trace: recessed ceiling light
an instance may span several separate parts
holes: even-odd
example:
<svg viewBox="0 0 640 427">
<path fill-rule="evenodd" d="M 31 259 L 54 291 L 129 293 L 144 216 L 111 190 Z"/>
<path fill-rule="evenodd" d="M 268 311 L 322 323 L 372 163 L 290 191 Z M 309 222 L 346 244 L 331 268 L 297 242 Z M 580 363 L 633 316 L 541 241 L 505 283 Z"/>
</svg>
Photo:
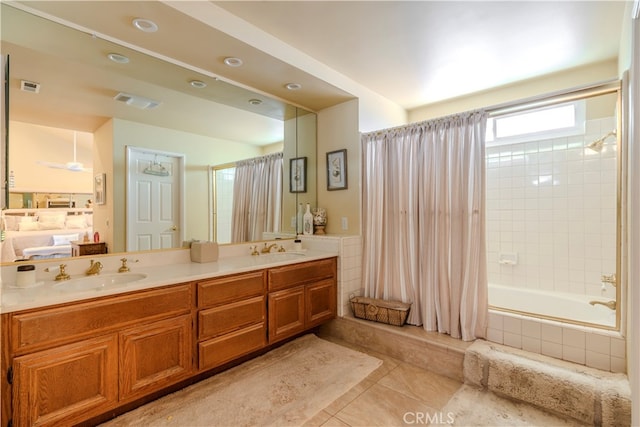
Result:
<svg viewBox="0 0 640 427">
<path fill-rule="evenodd" d="M 204 82 L 199 80 L 192 80 L 189 82 L 192 87 L 200 89 L 204 88 L 208 85 Z"/>
<path fill-rule="evenodd" d="M 158 29 L 158 25 L 154 22 L 150 20 L 142 18 L 137 18 L 133 20 L 133 25 L 138 29 L 144 32 L 153 33 L 151 32 L 156 32 Z"/>
<path fill-rule="evenodd" d="M 289 83 L 284 86 L 289 90 L 293 90 L 292 91 L 298 90 L 302 88 L 302 85 L 298 83 Z"/>
<path fill-rule="evenodd" d="M 262 100 L 253 98 L 248 101 L 251 105 L 260 105 L 262 102 Z"/>
<path fill-rule="evenodd" d="M 227 65 L 231 67 L 240 67 L 242 64 L 243 66 L 243 61 L 239 58 L 233 57 L 228 57 L 224 59 L 224 63 Z"/>
<path fill-rule="evenodd" d="M 129 63 L 129 58 L 123 55 L 116 53 L 110 53 L 106 56 L 114 62 L 118 63 L 123 64 Z"/>
</svg>

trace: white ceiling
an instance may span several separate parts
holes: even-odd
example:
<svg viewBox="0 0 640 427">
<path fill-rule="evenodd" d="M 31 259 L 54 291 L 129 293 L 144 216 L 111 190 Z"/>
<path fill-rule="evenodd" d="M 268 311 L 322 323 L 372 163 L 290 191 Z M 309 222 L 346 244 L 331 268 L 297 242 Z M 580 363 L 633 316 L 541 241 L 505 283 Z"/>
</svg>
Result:
<svg viewBox="0 0 640 427">
<path fill-rule="evenodd" d="M 216 4 L 331 68 L 407 109 L 617 57 L 619 47 L 625 2 L 620 1 L 309 1 L 223 1 Z"/>
<path fill-rule="evenodd" d="M 124 52 L 133 56 L 137 49 L 188 67 L 182 71 L 179 80 L 162 65 L 152 65 L 144 71 L 130 71 L 128 77 L 148 76 L 131 90 L 146 89 L 144 95 L 156 99 L 152 89 L 170 88 L 175 99 L 194 71 L 210 83 L 208 90 L 215 86 L 214 76 L 314 111 L 357 97 L 361 90 L 374 92 L 407 109 L 617 57 L 626 1 L 502 1 L 496 2 L 474 1 L 318 1 L 31 1 L 17 2 L 21 8 L 31 9 L 83 29 L 89 34 L 118 41 L 128 47 Z M 123 86 L 103 86 L 89 79 L 99 74 L 71 64 L 81 48 L 42 33 L 42 24 L 22 36 L 32 39 L 39 35 L 49 56 L 61 51 L 67 61 L 57 67 L 67 70 L 64 81 L 48 83 L 64 94 L 78 93 L 87 85 L 92 102 L 91 107 L 57 100 L 56 121 L 63 123 L 62 114 L 75 118 L 67 128 L 92 132 L 100 122 L 119 114 L 113 104 L 113 94 Z M 156 122 L 170 126 L 174 116 L 177 130 L 188 124 L 194 130 L 197 113 L 207 111 L 204 107 L 171 109 L 167 99 L 155 117 Z M 44 83 L 55 65 L 37 61 L 16 78 L 31 78 Z M 229 128 L 229 139 L 242 140 L 241 127 L 229 120 L 213 125 L 213 115 L 202 115 L 201 127 Z M 161 27 L 156 34 L 143 33 L 133 28 L 130 21 L 136 17 L 152 19 Z M 95 42 L 91 59 L 95 64 L 104 61 L 100 73 L 113 71 L 115 67 L 106 60 L 101 43 Z M 222 63 L 226 56 L 238 56 L 245 62 L 241 68 L 229 68 Z M 293 92 L 283 87 L 290 82 L 302 83 L 303 89 Z M 111 104 L 99 107 L 97 97 Z M 205 100 L 190 89 L 189 95 Z M 6 27 L 3 16 L 3 48 Z"/>
</svg>

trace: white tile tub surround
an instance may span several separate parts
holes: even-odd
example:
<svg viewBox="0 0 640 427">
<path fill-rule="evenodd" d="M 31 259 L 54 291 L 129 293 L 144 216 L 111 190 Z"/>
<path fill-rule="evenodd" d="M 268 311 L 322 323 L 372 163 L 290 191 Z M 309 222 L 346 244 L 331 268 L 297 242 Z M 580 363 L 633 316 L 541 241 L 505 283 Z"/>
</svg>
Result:
<svg viewBox="0 0 640 427">
<path fill-rule="evenodd" d="M 626 373 L 625 350 L 625 341 L 618 332 L 534 318 L 490 309 L 487 330 L 487 340 L 493 342 L 579 364 L 607 371 L 622 373 Z"/>
<path fill-rule="evenodd" d="M 490 147 L 486 149 L 487 162 L 486 177 L 488 267 L 489 283 L 604 297 L 615 297 L 615 289 L 607 284 L 603 289 L 600 279 L 601 275 L 614 273 L 616 265 L 616 152 L 613 138 L 608 139 L 604 149 L 600 153 L 587 149 L 586 145 L 615 129 L 615 117 L 588 121 L 585 135 Z M 514 257 L 516 264 L 507 262 Z"/>
</svg>

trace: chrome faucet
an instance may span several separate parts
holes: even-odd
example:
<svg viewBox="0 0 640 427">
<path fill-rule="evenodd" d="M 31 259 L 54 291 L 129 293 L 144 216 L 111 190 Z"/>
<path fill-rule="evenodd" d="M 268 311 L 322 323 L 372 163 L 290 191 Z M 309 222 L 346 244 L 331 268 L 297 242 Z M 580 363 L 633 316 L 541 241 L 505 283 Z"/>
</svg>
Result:
<svg viewBox="0 0 640 427">
<path fill-rule="evenodd" d="M 593 306 L 598 305 L 602 305 L 612 310 L 616 310 L 617 304 L 615 300 L 610 300 L 610 301 L 603 302 L 605 301 L 591 301 L 588 303 L 592 305 Z"/>
<path fill-rule="evenodd" d="M 94 262 L 94 260 L 91 260 L 91 263 L 89 269 L 84 273 L 87 275 L 98 275 L 104 266 L 98 261 L 99 262 Z"/>
<path fill-rule="evenodd" d="M 263 254 L 266 253 L 270 253 L 272 248 L 277 247 L 277 245 L 278 244 L 274 243 L 270 245 L 268 247 L 266 242 L 264 245 L 264 246 L 261 251 Z"/>
</svg>

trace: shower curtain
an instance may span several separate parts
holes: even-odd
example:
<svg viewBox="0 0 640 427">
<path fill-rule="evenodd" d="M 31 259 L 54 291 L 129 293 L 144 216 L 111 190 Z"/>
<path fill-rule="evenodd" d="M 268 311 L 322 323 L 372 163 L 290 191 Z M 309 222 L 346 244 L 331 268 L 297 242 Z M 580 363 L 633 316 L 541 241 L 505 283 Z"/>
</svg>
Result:
<svg viewBox="0 0 640 427">
<path fill-rule="evenodd" d="M 241 161 L 236 163 L 233 192 L 233 204 L 231 225 L 232 229 L 231 242 L 242 242 L 258 240 L 263 240 L 263 232 L 280 232 L 283 168 L 283 152 Z"/>
<path fill-rule="evenodd" d="M 412 302 L 408 323 L 422 326 L 429 331 L 438 331 L 468 341 L 485 335 L 487 309 L 487 282 L 484 213 L 484 141 L 487 115 L 482 110 L 362 135 L 363 171 L 363 282 L 366 296 Z"/>
</svg>

